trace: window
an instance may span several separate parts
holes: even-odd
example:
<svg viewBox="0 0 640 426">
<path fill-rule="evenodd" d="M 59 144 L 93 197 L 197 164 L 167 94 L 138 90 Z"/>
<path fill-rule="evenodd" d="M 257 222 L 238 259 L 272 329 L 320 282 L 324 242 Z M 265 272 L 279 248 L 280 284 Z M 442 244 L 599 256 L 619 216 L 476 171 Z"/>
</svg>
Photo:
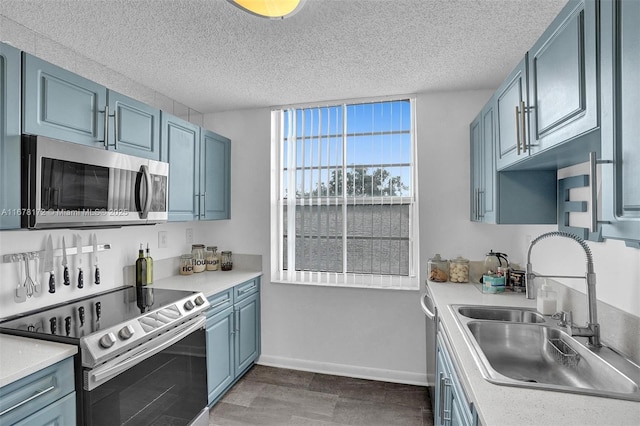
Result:
<svg viewBox="0 0 640 426">
<path fill-rule="evenodd" d="M 414 289 L 418 288 L 417 272 L 418 246 L 415 151 L 414 101 L 410 99 L 285 109 L 273 111 L 273 171 L 272 196 L 274 200 L 272 215 L 272 281 L 326 285 Z"/>
</svg>

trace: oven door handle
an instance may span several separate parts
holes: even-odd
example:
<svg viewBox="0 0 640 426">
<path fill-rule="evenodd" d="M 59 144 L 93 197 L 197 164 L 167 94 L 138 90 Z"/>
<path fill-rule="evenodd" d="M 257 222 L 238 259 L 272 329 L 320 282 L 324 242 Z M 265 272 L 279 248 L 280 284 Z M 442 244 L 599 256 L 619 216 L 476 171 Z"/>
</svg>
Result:
<svg viewBox="0 0 640 426">
<path fill-rule="evenodd" d="M 204 327 L 206 320 L 204 316 L 200 316 L 196 319 L 191 321 L 186 328 L 181 328 L 167 333 L 146 343 L 140 351 L 128 358 L 122 361 L 118 360 L 114 363 L 106 363 L 98 367 L 88 371 L 85 382 L 85 389 L 90 391 L 94 389 L 115 376 L 146 359 L 162 351 L 197 330 Z"/>
</svg>

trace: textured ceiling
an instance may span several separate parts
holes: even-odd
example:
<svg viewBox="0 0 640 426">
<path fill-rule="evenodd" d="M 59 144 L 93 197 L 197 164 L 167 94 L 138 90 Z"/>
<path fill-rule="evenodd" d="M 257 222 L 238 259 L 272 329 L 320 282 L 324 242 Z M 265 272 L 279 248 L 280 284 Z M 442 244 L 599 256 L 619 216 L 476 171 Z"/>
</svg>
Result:
<svg viewBox="0 0 640 426">
<path fill-rule="evenodd" d="M 1 14 L 128 77 L 203 113 L 309 102 L 448 90 L 496 88 L 567 2 L 560 0 L 308 0 L 298 13 L 286 20 L 266 20 L 248 14 L 224 0 L 0 0 Z"/>
</svg>

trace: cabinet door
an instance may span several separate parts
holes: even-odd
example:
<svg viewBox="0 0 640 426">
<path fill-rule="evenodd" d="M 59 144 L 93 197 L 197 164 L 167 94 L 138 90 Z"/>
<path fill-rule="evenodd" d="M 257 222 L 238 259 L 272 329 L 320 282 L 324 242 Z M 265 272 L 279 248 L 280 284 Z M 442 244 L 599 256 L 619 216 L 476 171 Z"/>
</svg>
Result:
<svg viewBox="0 0 640 426">
<path fill-rule="evenodd" d="M 260 293 L 256 293 L 235 304 L 235 318 L 236 322 L 235 327 L 236 334 L 235 351 L 235 355 L 236 375 L 242 374 L 258 358 L 260 351 Z"/>
<path fill-rule="evenodd" d="M 162 112 L 161 160 L 169 163 L 169 206 L 168 221 L 192 221 L 199 219 L 199 190 L 200 174 L 199 127 L 177 117 Z"/>
<path fill-rule="evenodd" d="M 202 130 L 201 141 L 201 184 L 200 191 L 202 211 L 200 213 L 202 219 L 212 220 L 213 219 L 230 219 L 230 140 L 207 130 Z"/>
<path fill-rule="evenodd" d="M 527 99 L 527 62 L 525 56 L 498 89 L 495 94 L 496 104 L 496 123 L 495 127 L 496 133 L 496 153 L 497 169 L 500 170 L 525 158 L 530 154 L 524 143 L 523 138 L 526 134 L 527 123 L 526 116 L 522 111 L 523 105 L 526 109 Z"/>
<path fill-rule="evenodd" d="M 494 132 L 494 112 L 493 103 L 489 103 L 481 112 L 482 122 L 482 145 L 479 153 L 482 170 L 480 178 L 482 187 L 479 199 L 480 210 L 482 215 L 482 221 L 486 223 L 496 223 L 496 201 L 495 197 L 496 175 Z"/>
<path fill-rule="evenodd" d="M 532 154 L 574 138 L 598 127 L 598 95 L 596 41 L 596 1 L 571 0 L 547 29 L 528 53 L 528 67 L 530 135 L 528 141 Z"/>
<path fill-rule="evenodd" d="M 108 102 L 110 115 L 113 115 L 113 132 L 109 133 L 108 144 L 110 149 L 127 154 L 155 160 L 160 160 L 160 111 L 146 104 L 113 91 L 108 90 Z"/>
<path fill-rule="evenodd" d="M 106 88 L 94 82 L 28 54 L 23 53 L 23 132 L 103 148 L 105 148 L 104 133 L 109 118 L 105 116 L 106 96 Z"/>
<path fill-rule="evenodd" d="M 232 306 L 223 311 L 207 319 L 206 337 L 207 351 L 207 370 L 208 404 L 213 405 L 235 378 L 234 363 L 234 310 Z"/>
<path fill-rule="evenodd" d="M 627 240 L 630 244 L 637 245 L 640 240 L 640 174 L 640 143 L 638 137 L 640 132 L 640 83 L 637 78 L 640 72 L 640 25 L 640 2 L 632 1 L 614 1 L 608 0 L 601 2 L 602 40 L 602 85 L 603 95 L 601 99 L 603 112 L 602 129 L 602 158 L 613 162 L 602 166 L 602 215 L 604 220 L 611 223 L 603 225 L 602 232 L 605 237 Z"/>
<path fill-rule="evenodd" d="M 21 150 L 20 141 L 20 68 L 21 64 L 20 51 L 10 46 L 0 43 L 0 178 L 0 229 L 11 229 L 20 227 L 20 217 L 18 213 L 20 208 L 20 154 Z"/>
</svg>

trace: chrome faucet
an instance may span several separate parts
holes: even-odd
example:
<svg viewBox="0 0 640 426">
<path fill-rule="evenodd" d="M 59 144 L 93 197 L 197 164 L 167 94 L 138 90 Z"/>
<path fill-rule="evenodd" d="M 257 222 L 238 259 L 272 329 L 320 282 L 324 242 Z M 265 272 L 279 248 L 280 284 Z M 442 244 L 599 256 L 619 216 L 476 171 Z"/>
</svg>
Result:
<svg viewBox="0 0 640 426">
<path fill-rule="evenodd" d="M 597 321 L 596 290 L 596 276 L 594 270 L 592 253 L 585 241 L 581 238 L 571 233 L 560 231 L 553 231 L 541 235 L 531 241 L 528 249 L 525 281 L 526 299 L 535 299 L 534 288 L 534 280 L 536 277 L 549 278 L 578 278 L 586 280 L 587 288 L 588 310 L 588 322 L 586 327 L 580 327 L 574 326 L 570 315 L 569 322 L 566 326 L 571 335 L 588 337 L 590 346 L 601 346 L 600 339 L 600 327 Z M 587 261 L 587 270 L 585 276 L 580 276 L 546 275 L 537 274 L 532 271 L 531 254 L 533 246 L 540 240 L 555 236 L 568 238 L 577 242 L 585 250 Z"/>
</svg>

